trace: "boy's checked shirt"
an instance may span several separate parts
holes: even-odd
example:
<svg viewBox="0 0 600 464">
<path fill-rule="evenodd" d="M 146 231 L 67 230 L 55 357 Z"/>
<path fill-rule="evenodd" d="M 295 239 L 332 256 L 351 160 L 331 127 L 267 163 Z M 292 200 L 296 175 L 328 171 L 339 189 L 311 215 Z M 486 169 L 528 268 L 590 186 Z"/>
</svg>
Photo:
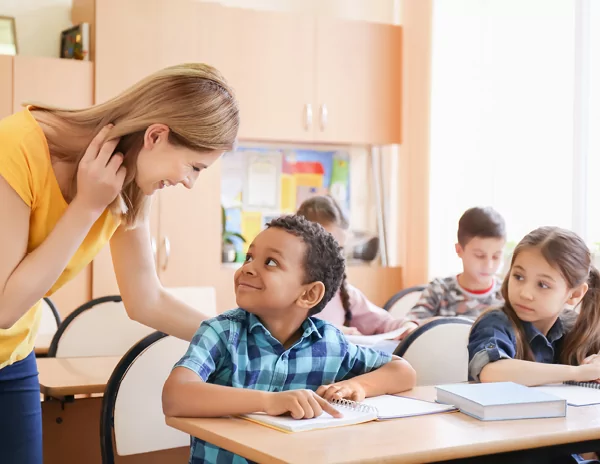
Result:
<svg viewBox="0 0 600 464">
<path fill-rule="evenodd" d="M 330 324 L 317 318 L 310 317 L 303 321 L 301 338 L 287 351 L 269 332 L 256 316 L 241 309 L 234 309 L 204 322 L 194 336 L 186 353 L 175 367 L 185 367 L 199 375 L 204 382 L 225 386 L 275 392 L 299 389 L 309 389 L 315 391 L 318 387 L 351 378 L 374 370 L 391 361 L 392 355 L 349 343 L 340 331 Z M 190 464 L 203 463 L 235 464 L 248 462 L 245 458 L 196 438 L 192 438 Z"/>
</svg>

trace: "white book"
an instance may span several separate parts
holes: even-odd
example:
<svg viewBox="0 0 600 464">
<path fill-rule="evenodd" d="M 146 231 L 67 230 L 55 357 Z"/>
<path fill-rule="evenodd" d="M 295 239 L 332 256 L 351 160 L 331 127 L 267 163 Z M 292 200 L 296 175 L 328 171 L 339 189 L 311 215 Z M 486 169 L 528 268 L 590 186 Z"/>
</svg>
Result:
<svg viewBox="0 0 600 464">
<path fill-rule="evenodd" d="M 446 404 L 452 404 L 464 413 L 481 420 L 505 420 L 562 417 L 566 416 L 566 401 L 559 397 L 540 390 L 511 382 L 469 384 L 465 383 L 437 386 L 437 401 Z"/>
</svg>

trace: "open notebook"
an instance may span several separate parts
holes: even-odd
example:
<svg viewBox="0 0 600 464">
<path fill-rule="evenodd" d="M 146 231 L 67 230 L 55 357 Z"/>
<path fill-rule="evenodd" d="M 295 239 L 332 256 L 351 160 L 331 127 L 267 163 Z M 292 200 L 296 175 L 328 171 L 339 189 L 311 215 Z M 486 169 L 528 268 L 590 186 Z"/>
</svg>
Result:
<svg viewBox="0 0 600 464">
<path fill-rule="evenodd" d="M 384 395 L 366 399 L 360 403 L 347 400 L 337 400 L 331 403 L 344 415 L 340 418 L 335 418 L 325 412 L 317 418 L 296 420 L 288 416 L 271 416 L 264 414 L 247 414 L 239 417 L 285 432 L 297 432 L 359 424 L 375 420 L 384 420 L 430 414 L 452 411 L 457 410 L 452 406 L 444 405 L 410 398 L 388 395 Z"/>
<path fill-rule="evenodd" d="M 595 382 L 566 382 L 563 384 L 554 384 L 535 387 L 534 388 L 561 398 L 565 399 L 570 406 L 583 406 L 600 404 L 600 384 Z"/>
</svg>

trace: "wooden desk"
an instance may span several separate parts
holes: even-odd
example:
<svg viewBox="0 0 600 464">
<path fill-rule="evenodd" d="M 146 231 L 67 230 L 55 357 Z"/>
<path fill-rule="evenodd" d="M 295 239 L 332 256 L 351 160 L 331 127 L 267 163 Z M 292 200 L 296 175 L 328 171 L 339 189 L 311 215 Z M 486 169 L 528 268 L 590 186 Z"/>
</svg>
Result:
<svg viewBox="0 0 600 464">
<path fill-rule="evenodd" d="M 42 402 L 43 447 L 45 464 L 102 464 L 99 435 L 102 397 L 79 398 L 75 395 L 104 393 L 106 385 L 114 369 L 121 357 L 89 357 L 87 358 L 47 358 L 37 359 L 41 392 L 50 398 Z M 125 457 L 119 457 L 117 462 L 121 464 L 151 464 L 168 463 L 183 464 L 188 461 L 189 447 Z M 64 397 L 76 397 L 71 401 L 63 401 Z"/>
<path fill-rule="evenodd" d="M 54 334 L 38 334 L 36 338 L 34 349 L 34 353 L 37 355 L 47 355 Z"/>
<path fill-rule="evenodd" d="M 263 463 L 340 463 L 373 462 L 426 463 L 537 448 L 563 444 L 587 442 L 600 439 L 600 405 L 584 407 L 569 407 L 566 418 L 491 422 L 483 422 L 458 412 L 399 419 L 390 421 L 374 422 L 353 426 L 290 434 L 281 432 L 237 418 L 200 419 L 178 418 L 166 418 L 168 425 L 253 460 Z M 418 387 L 404 395 L 427 400 L 434 400 L 435 392 L 434 387 Z M 503 458 L 497 462 L 516 462 Z"/>
<path fill-rule="evenodd" d="M 81 394 L 103 393 L 106 385 L 115 367 L 121 358 L 117 357 L 87 357 L 85 358 L 43 358 L 37 360 L 41 393 L 56 398 Z"/>
</svg>

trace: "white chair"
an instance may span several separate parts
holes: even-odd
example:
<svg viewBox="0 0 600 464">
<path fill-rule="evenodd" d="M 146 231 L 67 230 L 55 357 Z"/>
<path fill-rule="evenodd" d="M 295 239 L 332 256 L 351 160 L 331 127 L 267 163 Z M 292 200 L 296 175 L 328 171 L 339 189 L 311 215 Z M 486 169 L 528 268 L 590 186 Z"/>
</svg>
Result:
<svg viewBox="0 0 600 464">
<path fill-rule="evenodd" d="M 41 305 L 41 311 L 42 311 L 40 323 L 38 330 L 38 334 L 54 334 L 57 330 L 61 323 L 61 318 L 59 313 L 56 307 L 51 299 L 47 297 L 43 297 Z"/>
<path fill-rule="evenodd" d="M 103 464 L 115 464 L 115 455 L 124 456 L 190 446 L 190 435 L 167 426 L 162 409 L 162 388 L 175 363 L 185 354 L 189 343 L 160 332 L 154 332 L 138 342 L 127 352 L 116 367 L 108 383 L 104 394 L 101 415 L 101 451 Z"/>
<path fill-rule="evenodd" d="M 423 325 L 408 336 L 398 347 L 394 354 L 400 356 L 410 363 L 417 373 L 417 386 L 464 382 L 468 380 L 468 339 L 473 322 L 459 317 L 449 317 L 434 320 Z"/>
<path fill-rule="evenodd" d="M 68 316 L 59 327 L 50 345 L 48 356 L 54 357 L 123 356 L 131 346 L 154 330 L 130 319 L 119 295 L 98 298 L 90 301 L 79 307 Z"/>
<path fill-rule="evenodd" d="M 424 286 L 414 286 L 402 290 L 391 297 L 386 303 L 383 308 L 396 318 L 400 319 L 404 318 L 409 311 L 416 305 L 421 296 L 422 292 L 425 288 Z"/>
<path fill-rule="evenodd" d="M 199 310 L 204 314 L 210 317 L 217 316 L 217 311 L 216 292 L 214 287 L 168 287 L 166 290 L 185 303 Z"/>
</svg>

